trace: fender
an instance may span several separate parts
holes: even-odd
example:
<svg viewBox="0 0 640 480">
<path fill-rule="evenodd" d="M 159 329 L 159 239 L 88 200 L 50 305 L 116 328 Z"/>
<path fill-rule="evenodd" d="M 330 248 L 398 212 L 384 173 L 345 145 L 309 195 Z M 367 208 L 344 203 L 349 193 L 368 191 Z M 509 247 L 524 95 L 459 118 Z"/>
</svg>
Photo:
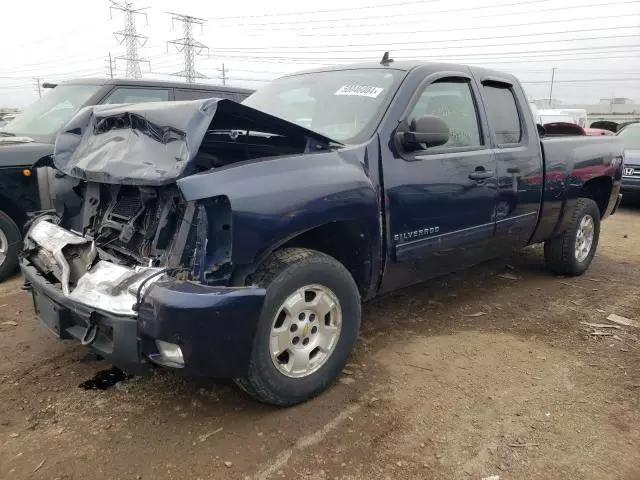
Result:
<svg viewBox="0 0 640 480">
<path fill-rule="evenodd" d="M 0 199 L 0 208 L 8 214 L 22 227 L 22 223 L 25 219 L 28 212 L 40 209 L 40 198 L 38 187 L 37 175 L 32 166 L 37 160 L 43 156 L 51 153 L 53 149 L 52 145 L 33 142 L 25 142 L 21 143 L 0 143 Z M 30 175 L 24 175 L 23 170 L 29 170 Z"/>
<path fill-rule="evenodd" d="M 251 265 L 278 247 L 299 234 L 332 222 L 356 220 L 367 225 L 366 230 L 374 235 L 370 240 L 379 243 L 379 217 L 377 188 L 369 173 L 369 162 L 377 159 L 376 142 L 372 141 L 367 144 L 347 147 L 330 151 L 262 159 L 238 163 L 208 172 L 187 177 L 176 182 L 186 201 L 199 201 L 221 196 L 227 198 L 231 208 L 232 248 L 231 260 L 236 268 Z"/>
<path fill-rule="evenodd" d="M 562 137 L 556 142 L 553 138 L 541 140 L 545 161 L 549 158 L 565 158 L 565 163 L 556 165 L 546 166 L 542 207 L 539 224 L 530 243 L 537 243 L 558 235 L 565 231 L 571 220 L 579 197 L 583 196 L 586 183 L 599 178 L 611 179 L 612 191 L 605 207 L 604 217 L 609 214 L 615 203 L 620 186 L 622 174 L 622 146 L 616 137 L 599 137 L 577 136 L 572 138 Z"/>
</svg>

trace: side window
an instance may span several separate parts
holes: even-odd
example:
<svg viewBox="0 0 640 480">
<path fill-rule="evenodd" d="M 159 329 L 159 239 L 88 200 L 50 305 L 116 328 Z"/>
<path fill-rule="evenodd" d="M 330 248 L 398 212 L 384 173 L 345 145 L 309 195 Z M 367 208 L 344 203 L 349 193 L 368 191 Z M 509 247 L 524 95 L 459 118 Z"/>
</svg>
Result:
<svg viewBox="0 0 640 480">
<path fill-rule="evenodd" d="M 240 103 L 247 95 L 242 93 L 226 91 L 203 90 L 175 89 L 175 100 L 191 100 L 211 98 L 220 98 L 233 100 Z"/>
<path fill-rule="evenodd" d="M 499 145 L 517 144 L 521 142 L 522 133 L 521 124 L 515 98 L 511 87 L 507 85 L 495 84 L 483 84 L 483 91 L 487 112 L 488 121 L 495 135 L 495 142 Z"/>
<path fill-rule="evenodd" d="M 184 101 L 201 99 L 210 98 L 216 98 L 216 92 L 199 90 L 177 89 L 176 87 L 175 92 L 175 101 Z"/>
<path fill-rule="evenodd" d="M 121 87 L 114 90 L 103 103 L 108 104 L 120 104 L 135 103 L 154 102 L 169 101 L 169 89 L 156 89 L 128 87 Z"/>
<path fill-rule="evenodd" d="M 475 104 L 469 82 L 465 79 L 447 79 L 427 85 L 419 98 L 408 119 L 410 121 L 415 118 L 425 115 L 439 116 L 447 123 L 450 133 L 449 141 L 444 145 L 437 148 L 473 147 L 482 145 L 480 132 Z"/>
</svg>

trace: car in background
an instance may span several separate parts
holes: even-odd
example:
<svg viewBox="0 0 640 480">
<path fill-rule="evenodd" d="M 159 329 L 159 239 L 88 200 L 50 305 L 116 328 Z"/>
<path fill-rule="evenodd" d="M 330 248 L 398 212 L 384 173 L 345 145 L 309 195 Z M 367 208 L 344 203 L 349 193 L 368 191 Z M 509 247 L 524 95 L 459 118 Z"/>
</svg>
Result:
<svg viewBox="0 0 640 480">
<path fill-rule="evenodd" d="M 627 199 L 631 199 L 636 200 L 640 198 L 640 123 L 629 123 L 616 134 L 622 140 L 624 151 L 624 161 L 623 174 L 621 186 L 621 191 Z"/>
<path fill-rule="evenodd" d="M 3 114 L 5 115 L 0 115 L 0 127 L 2 127 L 6 125 L 10 122 L 15 118 L 15 115 L 13 114 Z"/>
<path fill-rule="evenodd" d="M 596 128 L 592 128 L 586 127 L 588 128 L 584 128 L 585 135 L 593 136 L 606 135 L 606 136 L 610 135 L 614 135 L 614 132 L 611 131 L 606 129 Z"/>
<path fill-rule="evenodd" d="M 53 208 L 56 195 L 48 190 L 54 173 L 52 168 L 32 168 L 37 161 L 53 154 L 55 139 L 70 119 L 84 107 L 102 104 L 127 104 L 219 98 L 241 101 L 251 94 L 253 90 L 212 85 L 152 80 L 95 79 L 78 79 L 55 84 L 42 84 L 46 88 L 52 88 L 50 92 L 18 114 L 10 123 L 0 127 L 0 282 L 17 270 L 18 255 L 22 238 L 22 228 L 28 213 L 36 210 Z"/>
<path fill-rule="evenodd" d="M 587 112 L 583 109 L 539 109 L 537 112 L 540 124 L 555 123 L 563 122 L 564 123 L 572 123 L 578 125 L 583 128 L 587 126 Z"/>
</svg>

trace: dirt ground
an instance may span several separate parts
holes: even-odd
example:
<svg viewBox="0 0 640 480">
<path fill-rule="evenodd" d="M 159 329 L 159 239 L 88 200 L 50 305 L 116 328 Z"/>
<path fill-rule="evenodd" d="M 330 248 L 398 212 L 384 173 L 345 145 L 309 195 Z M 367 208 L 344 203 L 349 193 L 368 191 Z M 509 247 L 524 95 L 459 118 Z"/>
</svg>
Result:
<svg viewBox="0 0 640 480">
<path fill-rule="evenodd" d="M 103 391 L 85 391 L 77 386 L 109 365 L 85 360 L 83 348 L 58 341 L 35 320 L 29 295 L 21 290 L 19 277 L 0 285 L 0 479 L 335 479 L 480 479 L 494 475 L 504 479 L 640 479 L 640 327 L 594 328 L 581 322 L 604 323 L 611 312 L 640 321 L 640 207 L 626 208 L 604 223 L 600 247 L 591 269 L 583 277 L 566 279 L 551 276 L 543 270 L 541 248 L 531 248 L 514 258 L 495 262 L 408 289 L 366 305 L 361 336 L 355 353 L 339 382 L 318 398 L 296 408 L 278 409 L 254 403 L 229 382 L 183 378 L 165 373 L 129 380 Z"/>
</svg>

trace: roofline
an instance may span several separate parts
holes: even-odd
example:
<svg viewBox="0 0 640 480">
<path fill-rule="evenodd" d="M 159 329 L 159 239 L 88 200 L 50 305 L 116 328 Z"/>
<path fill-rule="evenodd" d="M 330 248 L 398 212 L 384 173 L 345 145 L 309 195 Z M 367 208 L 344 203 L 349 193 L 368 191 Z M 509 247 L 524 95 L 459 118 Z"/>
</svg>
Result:
<svg viewBox="0 0 640 480">
<path fill-rule="evenodd" d="M 507 72 L 490 69 L 480 66 L 442 62 L 428 62 L 417 60 L 400 60 L 385 64 L 373 61 L 349 64 L 342 64 L 316 68 L 284 75 L 284 77 L 292 77 L 297 75 L 323 72 L 365 69 L 371 69 L 392 70 L 408 72 L 425 67 L 435 67 L 444 70 L 476 72 L 480 72 L 500 78 L 513 80 L 517 80 L 515 76 Z"/>
<path fill-rule="evenodd" d="M 199 83 L 174 82 L 168 81 L 148 79 L 142 79 L 136 80 L 132 79 L 108 78 L 77 78 L 66 80 L 61 82 L 57 82 L 57 86 L 67 84 L 74 85 L 98 85 L 105 86 L 109 85 L 126 86 L 147 86 L 171 88 L 178 88 L 223 91 L 242 93 L 251 93 L 255 90 L 245 88 Z"/>
</svg>

